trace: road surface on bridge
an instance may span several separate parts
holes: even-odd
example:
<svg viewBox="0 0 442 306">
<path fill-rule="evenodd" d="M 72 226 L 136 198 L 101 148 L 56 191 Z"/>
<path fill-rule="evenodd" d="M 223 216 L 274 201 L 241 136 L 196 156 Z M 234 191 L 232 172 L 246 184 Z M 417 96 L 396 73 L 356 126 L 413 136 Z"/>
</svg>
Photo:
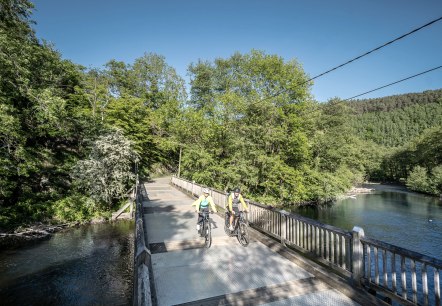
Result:
<svg viewBox="0 0 442 306">
<path fill-rule="evenodd" d="M 144 184 L 148 198 L 143 201 L 144 220 L 151 252 L 153 276 L 155 287 L 157 305 L 174 305 L 178 304 L 193 305 L 338 305 L 360 305 L 308 271 L 252 237 L 250 244 L 246 247 L 241 246 L 235 237 L 229 237 L 224 233 L 223 218 L 215 214 L 211 215 L 213 244 L 209 249 L 204 249 L 204 239 L 199 236 L 196 230 L 196 222 L 197 216 L 191 203 L 195 200 L 170 185 L 170 178 L 160 178 Z"/>
</svg>

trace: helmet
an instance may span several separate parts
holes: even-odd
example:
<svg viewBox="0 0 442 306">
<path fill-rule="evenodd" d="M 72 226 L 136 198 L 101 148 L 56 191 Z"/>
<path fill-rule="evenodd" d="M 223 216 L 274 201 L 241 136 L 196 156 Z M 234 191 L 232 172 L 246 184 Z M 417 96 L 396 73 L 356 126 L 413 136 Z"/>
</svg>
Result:
<svg viewBox="0 0 442 306">
<path fill-rule="evenodd" d="M 240 190 L 237 186 L 234 190 L 234 193 L 240 193 Z"/>
<path fill-rule="evenodd" d="M 209 194 L 209 189 L 207 188 L 203 188 L 202 192 L 206 194 Z"/>
</svg>

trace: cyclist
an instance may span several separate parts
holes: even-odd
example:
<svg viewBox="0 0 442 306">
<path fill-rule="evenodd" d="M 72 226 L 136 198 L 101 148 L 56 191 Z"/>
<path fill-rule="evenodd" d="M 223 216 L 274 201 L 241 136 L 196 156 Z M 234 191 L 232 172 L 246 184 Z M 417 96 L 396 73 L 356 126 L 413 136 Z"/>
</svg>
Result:
<svg viewBox="0 0 442 306">
<path fill-rule="evenodd" d="M 203 219 L 202 212 L 209 212 L 209 205 L 211 206 L 210 207 L 213 212 L 217 212 L 217 210 L 212 198 L 209 194 L 209 189 L 205 187 L 202 191 L 203 193 L 197 200 L 192 203 L 192 206 L 195 206 L 195 210 L 198 214 L 197 225 L 196 227 L 198 232 L 200 229 L 200 223 L 201 223 Z"/>
<path fill-rule="evenodd" d="M 239 215 L 240 211 L 246 211 L 247 213 L 248 207 L 241 194 L 239 188 L 235 188 L 233 192 L 229 195 L 228 200 L 228 209 L 230 213 L 230 223 L 229 230 L 233 232 L 233 223 L 234 217 L 240 216 Z M 238 205 L 242 205 L 242 209 L 240 210 Z"/>
</svg>

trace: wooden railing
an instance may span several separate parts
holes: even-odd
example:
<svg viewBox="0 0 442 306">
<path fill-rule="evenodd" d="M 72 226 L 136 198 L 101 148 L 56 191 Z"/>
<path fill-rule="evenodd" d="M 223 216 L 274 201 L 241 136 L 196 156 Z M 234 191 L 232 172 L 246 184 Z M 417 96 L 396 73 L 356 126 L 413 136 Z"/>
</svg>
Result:
<svg viewBox="0 0 442 306">
<path fill-rule="evenodd" d="M 352 231 L 346 231 L 330 225 L 323 224 L 314 220 L 258 203 L 249 202 L 249 221 L 251 226 L 279 240 L 283 245 L 293 248 L 306 254 L 314 260 L 328 266 L 335 271 L 350 279 L 355 286 L 361 286 L 366 289 L 371 289 L 393 300 L 405 305 L 432 305 L 441 306 L 440 290 L 441 291 L 440 275 L 442 268 L 442 261 L 386 243 L 365 237 L 363 229 L 355 226 Z M 203 187 L 202 185 L 172 176 L 171 184 L 194 196 L 200 195 Z M 211 194 L 216 205 L 224 208 L 227 201 L 227 196 L 225 192 L 212 189 Z M 397 285 L 399 276 L 401 286 Z M 418 276 L 421 281 L 416 280 Z M 434 277 L 429 277 L 430 273 Z"/>
</svg>

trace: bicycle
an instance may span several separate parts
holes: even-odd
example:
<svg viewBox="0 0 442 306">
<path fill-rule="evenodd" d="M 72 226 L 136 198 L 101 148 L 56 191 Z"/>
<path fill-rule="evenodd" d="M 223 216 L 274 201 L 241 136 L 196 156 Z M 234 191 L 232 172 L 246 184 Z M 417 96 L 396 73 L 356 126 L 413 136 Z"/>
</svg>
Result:
<svg viewBox="0 0 442 306">
<path fill-rule="evenodd" d="M 229 231 L 229 221 L 230 213 L 226 212 L 225 217 L 225 223 L 224 228 L 226 233 L 230 236 L 237 236 L 237 238 L 239 242 L 242 246 L 246 247 L 249 243 L 248 222 L 245 217 L 245 212 L 241 211 L 238 217 L 235 217 L 234 221 L 234 227 L 233 231 Z"/>
<path fill-rule="evenodd" d="M 202 217 L 201 227 L 199 231 L 200 236 L 205 238 L 205 246 L 206 248 L 210 248 L 212 242 L 211 229 L 211 220 L 209 216 L 212 212 L 203 211 L 199 213 Z"/>
</svg>

